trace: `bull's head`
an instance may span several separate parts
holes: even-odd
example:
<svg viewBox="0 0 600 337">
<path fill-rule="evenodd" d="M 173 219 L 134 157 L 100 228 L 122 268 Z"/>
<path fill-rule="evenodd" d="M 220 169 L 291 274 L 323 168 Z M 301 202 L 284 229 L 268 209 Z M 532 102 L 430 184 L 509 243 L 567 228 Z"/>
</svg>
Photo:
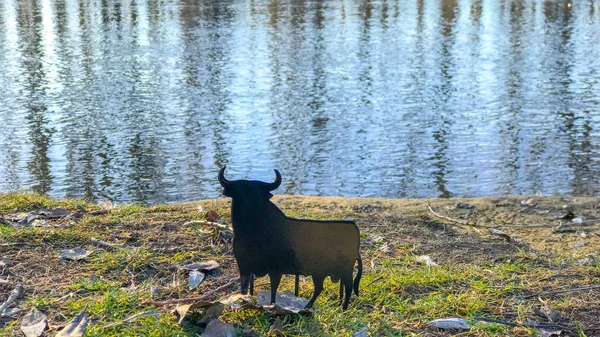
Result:
<svg viewBox="0 0 600 337">
<path fill-rule="evenodd" d="M 222 187 L 224 188 L 223 193 L 226 196 L 233 198 L 250 198 L 254 199 L 259 198 L 265 198 L 269 199 L 273 196 L 270 192 L 276 189 L 280 186 L 282 179 L 278 170 L 274 170 L 276 175 L 276 179 L 273 183 L 269 183 L 252 180 L 243 180 L 229 181 L 224 176 L 226 165 L 219 171 L 218 179 Z"/>
</svg>

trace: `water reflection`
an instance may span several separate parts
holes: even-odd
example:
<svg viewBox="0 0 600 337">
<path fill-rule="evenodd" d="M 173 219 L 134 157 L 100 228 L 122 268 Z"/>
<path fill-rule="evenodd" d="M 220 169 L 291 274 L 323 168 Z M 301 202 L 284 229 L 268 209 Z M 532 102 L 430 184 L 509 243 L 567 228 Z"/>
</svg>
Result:
<svg viewBox="0 0 600 337">
<path fill-rule="evenodd" d="M 0 147 L 0 191 L 26 189 L 61 196 L 128 201 L 169 202 L 219 196 L 215 175 L 218 167 L 227 164 L 233 176 L 272 180 L 272 168 L 280 168 L 285 178 L 279 193 L 396 197 L 437 197 L 543 193 L 552 194 L 597 195 L 600 191 L 599 153 L 600 61 L 600 3 L 596 1 L 453 0 L 373 1 L 366 0 L 314 1 L 282 0 L 160 0 L 107 1 L 103 0 L 6 0 L 0 1 Z"/>
</svg>

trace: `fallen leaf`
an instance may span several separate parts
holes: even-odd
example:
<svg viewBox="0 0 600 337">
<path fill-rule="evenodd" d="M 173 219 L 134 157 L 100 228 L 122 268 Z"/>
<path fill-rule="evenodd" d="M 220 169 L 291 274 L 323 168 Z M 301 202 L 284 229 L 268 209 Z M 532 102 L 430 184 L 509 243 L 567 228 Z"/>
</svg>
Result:
<svg viewBox="0 0 600 337">
<path fill-rule="evenodd" d="M 235 337 L 235 329 L 233 325 L 228 323 L 223 322 L 218 319 L 215 319 L 209 322 L 205 330 L 201 335 L 203 337 Z"/>
<path fill-rule="evenodd" d="M 208 302 L 200 301 L 190 304 L 180 305 L 176 307 L 173 311 L 173 313 L 176 317 L 179 324 L 183 324 L 182 323 L 190 311 L 191 312 L 200 309 L 207 308 L 215 304 L 212 302 Z"/>
<path fill-rule="evenodd" d="M 206 220 L 211 222 L 215 222 L 216 220 L 220 218 L 220 216 L 217 212 L 213 210 L 208 210 L 206 214 Z"/>
<path fill-rule="evenodd" d="M 61 297 L 56 301 L 60 302 L 65 301 L 76 296 L 75 295 L 73 292 L 71 292 Z"/>
<path fill-rule="evenodd" d="M 0 316 L 3 316 L 9 305 L 10 305 L 18 299 L 21 295 L 23 291 L 23 286 L 19 283 L 11 292 L 7 300 L 0 305 Z"/>
<path fill-rule="evenodd" d="M 296 297 L 291 291 L 277 292 L 275 304 L 270 304 L 270 291 L 262 291 L 257 294 L 257 305 L 269 313 L 276 315 L 285 315 L 293 313 L 306 313 L 311 311 L 305 308 L 309 301 L 306 298 Z"/>
<path fill-rule="evenodd" d="M 37 214 L 29 213 L 24 218 L 17 222 L 18 225 L 21 226 L 27 226 L 37 219 Z"/>
<path fill-rule="evenodd" d="M 525 200 L 521 201 L 521 205 L 526 206 L 532 206 L 536 204 L 535 199 L 527 199 L 529 200 Z"/>
<path fill-rule="evenodd" d="M 415 257 L 415 261 L 419 263 L 424 263 L 426 266 L 431 267 L 437 266 L 438 264 L 433 261 L 430 257 L 426 255 L 422 255 L 422 256 Z"/>
<path fill-rule="evenodd" d="M 373 236 L 373 238 L 372 238 L 375 243 L 378 243 L 383 242 L 384 238 L 384 237 L 380 235 L 375 235 L 377 236 Z"/>
<path fill-rule="evenodd" d="M 4 219 L 17 224 L 21 223 L 22 221 L 28 217 L 29 213 L 19 212 L 17 213 L 15 213 L 5 216 Z"/>
<path fill-rule="evenodd" d="M 116 204 L 113 204 L 110 200 L 106 199 L 104 200 L 98 204 L 102 209 L 107 210 L 111 210 L 115 208 L 116 208 Z"/>
<path fill-rule="evenodd" d="M 395 250 L 395 246 L 391 244 L 387 243 L 388 244 L 383 244 L 378 250 L 378 251 L 386 253 L 390 253 L 394 251 Z"/>
<path fill-rule="evenodd" d="M 489 231 L 491 234 L 499 236 L 503 238 L 508 242 L 510 242 L 512 239 L 509 235 L 502 231 L 498 229 L 492 228 L 490 228 Z"/>
<path fill-rule="evenodd" d="M 360 330 L 352 335 L 352 337 L 368 337 L 367 333 L 367 327 L 365 327 Z"/>
<path fill-rule="evenodd" d="M 6 258 L 2 258 L 1 260 L 0 258 L 0 268 L 6 267 L 12 264 L 12 261 L 10 259 Z"/>
<path fill-rule="evenodd" d="M 284 337 L 285 335 L 283 332 L 283 322 L 280 317 L 277 317 L 272 325 L 270 326 L 269 331 L 269 335 L 274 335 L 277 337 Z"/>
<path fill-rule="evenodd" d="M 81 313 L 74 318 L 59 332 L 54 337 L 82 337 L 86 330 L 88 323 L 88 316 L 86 312 L 88 306 L 86 306 Z"/>
<path fill-rule="evenodd" d="M 35 309 L 34 308 L 31 312 L 23 317 L 20 328 L 26 337 L 37 337 L 41 336 L 46 329 L 48 324 L 47 320 L 47 316 L 41 312 Z"/>
<path fill-rule="evenodd" d="M 562 320 L 562 318 L 561 314 L 557 311 L 553 309 L 548 306 L 542 306 L 544 307 L 539 307 L 534 309 L 534 312 L 540 317 L 548 319 L 548 321 L 553 322 L 557 322 Z"/>
<path fill-rule="evenodd" d="M 198 321 L 198 323 L 203 324 L 207 324 L 211 321 L 218 318 L 222 313 L 224 309 L 225 306 L 221 303 L 217 302 L 207 308 L 206 309 L 203 314 L 202 318 Z"/>
<path fill-rule="evenodd" d="M 186 265 L 180 265 L 176 266 L 178 269 L 191 271 L 192 270 L 199 270 L 203 272 L 211 271 L 220 267 L 219 263 L 213 260 L 209 260 L 209 261 L 197 263 L 194 263 Z"/>
<path fill-rule="evenodd" d="M 73 248 L 75 249 L 64 250 L 59 253 L 58 257 L 62 260 L 83 260 L 88 258 L 92 253 L 92 251 L 90 251 L 80 248 Z"/>
<path fill-rule="evenodd" d="M 70 211 L 63 207 L 57 207 L 59 208 L 51 209 L 43 209 L 39 210 L 36 212 L 37 214 L 47 218 L 60 218 L 69 216 L 71 213 Z"/>
<path fill-rule="evenodd" d="M 242 307 L 244 304 L 249 302 L 251 297 L 249 294 L 244 295 L 240 293 L 234 293 L 218 301 L 221 303 L 228 306 L 236 308 Z"/>
<path fill-rule="evenodd" d="M 8 309 L 1 314 L 0 317 L 8 317 L 13 316 L 21 312 L 23 310 L 19 308 L 10 308 L 12 309 Z"/>
<path fill-rule="evenodd" d="M 587 243 L 587 241 L 585 240 L 580 240 L 582 241 L 578 241 L 570 243 L 569 246 L 571 248 L 577 248 L 585 246 Z"/>
<path fill-rule="evenodd" d="M 535 330 L 539 333 L 539 337 L 558 337 L 562 335 L 563 330 L 551 330 L 543 328 L 539 328 Z"/>
<path fill-rule="evenodd" d="M 47 220 L 35 219 L 30 225 L 33 227 L 49 227 L 50 225 L 50 224 Z"/>
<path fill-rule="evenodd" d="M 470 330 L 471 328 L 472 327 L 467 324 L 467 321 L 461 318 L 449 318 L 445 319 L 437 319 L 429 322 L 428 325 L 441 329 L 453 329 Z"/>
<path fill-rule="evenodd" d="M 556 214 L 555 218 L 558 219 L 562 219 L 569 220 L 575 218 L 575 214 L 571 211 L 573 210 L 568 210 L 568 212 L 564 213 L 562 213 Z"/>
<path fill-rule="evenodd" d="M 192 290 L 196 288 L 204 279 L 205 278 L 205 274 L 201 272 L 196 270 L 191 270 L 189 276 L 189 290 Z"/>
</svg>

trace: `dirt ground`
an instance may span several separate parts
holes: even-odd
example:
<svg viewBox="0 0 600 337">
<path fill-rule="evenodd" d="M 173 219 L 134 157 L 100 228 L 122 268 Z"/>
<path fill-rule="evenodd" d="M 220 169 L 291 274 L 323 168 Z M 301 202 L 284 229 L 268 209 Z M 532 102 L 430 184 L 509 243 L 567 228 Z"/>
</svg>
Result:
<svg viewBox="0 0 600 337">
<path fill-rule="evenodd" d="M 456 331 L 440 330 L 427 324 L 430 320 L 447 316 L 480 317 L 501 322 L 493 326 L 479 326 L 462 334 L 475 336 L 536 335 L 544 332 L 545 323 L 552 328 L 547 336 L 600 336 L 600 285 L 600 250 L 600 200 L 596 198 L 561 197 L 510 197 L 463 199 L 379 199 L 295 196 L 274 196 L 273 201 L 289 216 L 300 218 L 356 220 L 361 232 L 361 247 L 365 268 L 364 287 L 366 293 L 353 302 L 350 313 L 345 317 L 324 299 L 318 299 L 322 307 L 311 320 L 288 318 L 286 335 L 320 335 L 349 336 L 357 330 L 344 325 L 369 326 L 368 335 L 454 335 Z M 0 305 L 20 283 L 24 294 L 12 305 L 27 311 L 34 306 L 48 314 L 49 328 L 44 334 L 51 336 L 67 322 L 85 305 L 90 305 L 91 324 L 87 335 L 150 335 L 166 329 L 173 335 L 192 336 L 198 333 L 179 328 L 173 318 L 157 323 L 153 331 L 99 328 L 141 310 L 143 300 L 161 301 L 197 296 L 226 283 L 237 275 L 228 232 L 201 224 L 183 225 L 192 220 L 206 220 L 207 210 L 216 210 L 225 226 L 229 223 L 230 199 L 215 199 L 171 205 L 141 206 L 89 205 L 79 201 L 55 201 L 41 196 L 23 195 L 0 195 L 0 213 L 6 221 L 1 225 L 0 258 L 7 260 L 0 267 Z M 7 219 L 15 213 L 62 206 L 75 213 L 81 203 L 85 209 L 107 210 L 99 215 L 84 214 L 80 219 L 66 218 L 52 219 L 38 227 L 15 228 Z M 177 269 L 176 265 L 209 259 L 218 261 L 220 268 L 208 276 L 197 290 L 187 289 L 187 274 Z M 223 318 L 235 324 L 239 334 L 247 328 L 266 334 L 272 319 L 232 311 Z M 60 250 L 82 247 L 92 253 L 85 261 L 69 261 L 57 258 Z M 0 335 L 20 335 L 19 322 L 22 316 L 0 318 Z M 534 313 L 538 308 L 551 308 L 561 314 L 560 324 Z M 126 248 L 97 247 L 92 238 L 122 245 Z M 439 267 L 430 268 L 414 261 L 426 255 Z M 302 279 L 302 289 L 308 296 L 311 288 L 310 280 Z M 258 279 L 257 289 L 268 289 L 267 280 Z M 281 287 L 291 289 L 292 280 L 288 278 Z M 107 294 L 112 294 L 111 307 L 107 309 Z M 236 292 L 236 285 L 224 293 Z M 414 275 L 422 275 L 423 279 L 413 279 Z M 381 316 L 371 317 L 376 310 Z"/>
</svg>

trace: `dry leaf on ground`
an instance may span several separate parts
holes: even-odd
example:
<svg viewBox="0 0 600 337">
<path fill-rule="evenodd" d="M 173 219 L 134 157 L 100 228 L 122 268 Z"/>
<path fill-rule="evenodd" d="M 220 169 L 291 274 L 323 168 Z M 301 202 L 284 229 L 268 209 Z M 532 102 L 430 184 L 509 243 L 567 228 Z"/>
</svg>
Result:
<svg viewBox="0 0 600 337">
<path fill-rule="evenodd" d="M 429 267 L 433 267 L 439 265 L 433 261 L 428 255 L 423 255 L 421 256 L 415 257 L 415 261 L 419 263 L 422 263 Z"/>
<path fill-rule="evenodd" d="M 90 251 L 80 248 L 73 248 L 75 249 L 70 249 L 61 251 L 58 256 L 61 260 L 74 260 L 74 261 L 87 259 L 92 253 L 92 251 Z"/>
<path fill-rule="evenodd" d="M 88 323 L 87 305 L 80 314 L 79 314 L 64 327 L 64 329 L 57 333 L 55 337 L 82 337 L 86 331 Z"/>
<path fill-rule="evenodd" d="M 367 333 L 367 327 L 365 327 L 360 330 L 352 335 L 352 337 L 368 337 Z"/>
<path fill-rule="evenodd" d="M 277 317 L 274 322 L 270 327 L 269 332 L 270 335 L 274 335 L 277 337 L 284 337 L 285 335 L 283 332 L 283 322 L 280 317 Z"/>
<path fill-rule="evenodd" d="M 203 272 L 211 271 L 220 267 L 219 263 L 213 260 L 209 260 L 204 262 L 188 264 L 186 265 L 181 265 L 175 266 L 178 268 L 176 269 L 192 271 L 193 270 L 199 270 Z"/>
<path fill-rule="evenodd" d="M 208 323 L 206 330 L 202 333 L 201 337 L 235 337 L 235 329 L 233 325 L 228 323 L 223 322 L 218 319 L 214 319 Z"/>
<path fill-rule="evenodd" d="M 188 280 L 189 286 L 189 290 L 192 290 L 199 286 L 201 283 L 205 278 L 205 274 L 202 272 L 195 270 L 191 270 L 189 276 Z"/>
<path fill-rule="evenodd" d="M 446 319 L 437 319 L 429 322 L 428 325 L 441 329 L 451 329 L 470 330 L 471 326 L 468 325 L 466 320 L 461 318 L 448 318 Z"/>
<path fill-rule="evenodd" d="M 48 326 L 47 317 L 46 315 L 34 308 L 32 311 L 23 317 L 20 328 L 26 337 L 37 337 L 41 336 Z"/>
</svg>

